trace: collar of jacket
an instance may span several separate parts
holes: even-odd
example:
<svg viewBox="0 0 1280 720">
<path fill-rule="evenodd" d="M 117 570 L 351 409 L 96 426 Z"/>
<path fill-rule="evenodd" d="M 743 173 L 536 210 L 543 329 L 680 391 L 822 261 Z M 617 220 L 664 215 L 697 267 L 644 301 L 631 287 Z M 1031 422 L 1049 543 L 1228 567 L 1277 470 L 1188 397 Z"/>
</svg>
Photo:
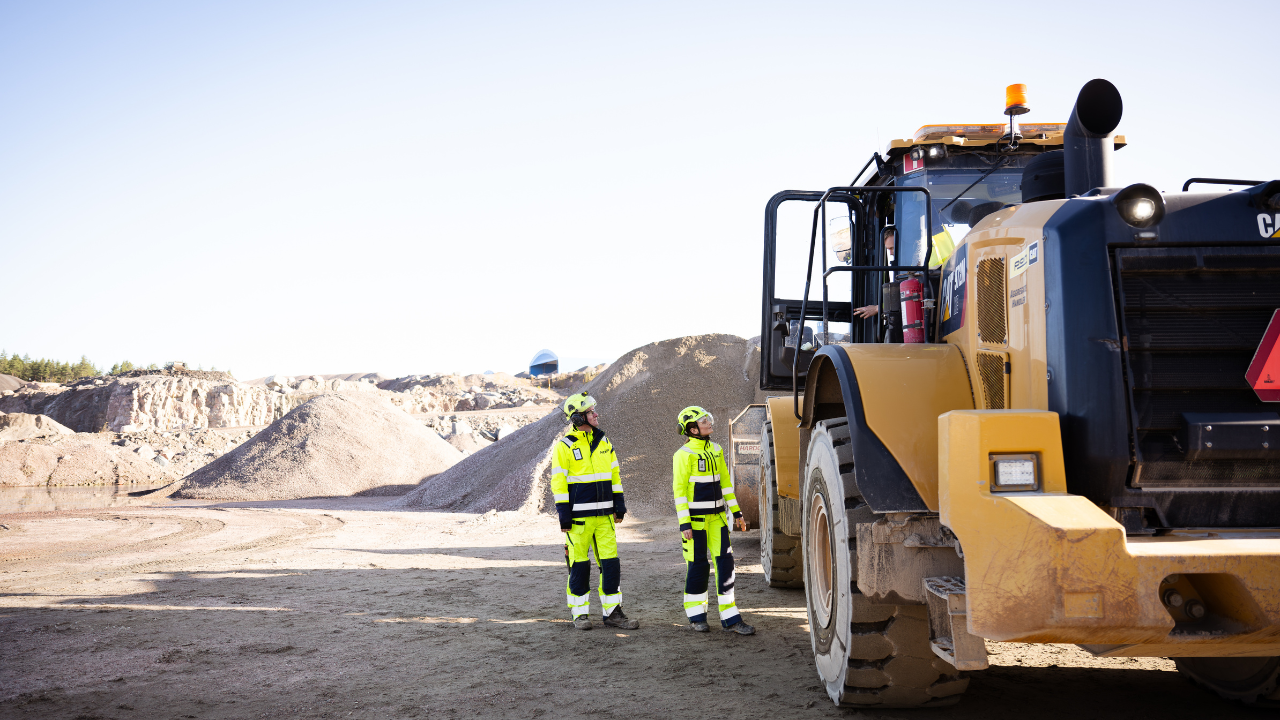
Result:
<svg viewBox="0 0 1280 720">
<path fill-rule="evenodd" d="M 698 452 L 711 451 L 715 449 L 714 441 L 710 438 L 691 438 L 686 442 L 685 447 Z"/>
</svg>

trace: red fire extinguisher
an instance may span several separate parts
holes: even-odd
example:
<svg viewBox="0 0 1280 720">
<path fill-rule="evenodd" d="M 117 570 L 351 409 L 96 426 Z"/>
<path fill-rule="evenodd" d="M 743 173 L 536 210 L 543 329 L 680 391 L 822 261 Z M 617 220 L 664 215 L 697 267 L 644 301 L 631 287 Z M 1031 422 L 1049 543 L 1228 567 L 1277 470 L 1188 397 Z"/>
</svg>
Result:
<svg viewBox="0 0 1280 720">
<path fill-rule="evenodd" d="M 901 284 L 900 294 L 903 317 L 903 339 L 905 343 L 925 343 L 925 338 L 921 290 L 921 283 L 915 277 L 904 280 Z"/>
</svg>

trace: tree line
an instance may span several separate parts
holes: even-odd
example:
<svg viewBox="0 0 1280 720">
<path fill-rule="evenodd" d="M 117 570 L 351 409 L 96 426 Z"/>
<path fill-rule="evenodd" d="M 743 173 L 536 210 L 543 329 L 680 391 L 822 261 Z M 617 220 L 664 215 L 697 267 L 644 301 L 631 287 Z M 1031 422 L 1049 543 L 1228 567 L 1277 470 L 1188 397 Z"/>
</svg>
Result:
<svg viewBox="0 0 1280 720">
<path fill-rule="evenodd" d="M 43 358 L 34 360 L 28 355 L 9 354 L 0 349 L 0 373 L 11 375 L 25 381 L 67 383 L 83 377 L 91 377 L 103 375 L 103 371 L 94 366 L 87 356 L 82 356 L 78 362 L 64 362 Z M 115 375 L 133 370 L 135 366 L 127 360 L 112 366 L 109 374 Z M 148 369 L 159 369 L 153 363 Z"/>
</svg>

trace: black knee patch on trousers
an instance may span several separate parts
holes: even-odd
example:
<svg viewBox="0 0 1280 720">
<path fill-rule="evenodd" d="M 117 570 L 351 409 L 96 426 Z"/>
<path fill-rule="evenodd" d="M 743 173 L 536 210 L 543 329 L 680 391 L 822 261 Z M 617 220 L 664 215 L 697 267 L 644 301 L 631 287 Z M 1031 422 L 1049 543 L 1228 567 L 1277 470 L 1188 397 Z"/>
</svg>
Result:
<svg viewBox="0 0 1280 720">
<path fill-rule="evenodd" d="M 607 594 L 611 595 L 618 592 L 620 584 L 620 563 L 618 558 L 609 558 L 600 561 L 601 582 L 600 585 L 602 594 Z"/>
<path fill-rule="evenodd" d="M 590 571 L 591 565 L 589 561 L 582 561 L 570 564 L 569 573 L 569 589 L 572 594 L 577 595 L 583 595 L 589 592 Z"/>
</svg>

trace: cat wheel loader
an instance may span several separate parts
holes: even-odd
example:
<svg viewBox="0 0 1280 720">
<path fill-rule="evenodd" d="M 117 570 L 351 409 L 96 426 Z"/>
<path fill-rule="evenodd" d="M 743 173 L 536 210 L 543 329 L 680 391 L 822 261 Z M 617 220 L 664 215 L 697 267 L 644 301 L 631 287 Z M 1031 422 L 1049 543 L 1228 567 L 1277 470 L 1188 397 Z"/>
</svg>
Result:
<svg viewBox="0 0 1280 720">
<path fill-rule="evenodd" d="M 956 703 L 973 673 L 989 666 L 984 640 L 1075 644 L 1098 657 L 1169 657 L 1188 678 L 1230 700 L 1280 706 L 1280 266 L 1280 181 L 1193 178 L 1178 192 L 1161 192 L 1146 184 L 1112 187 L 1111 156 L 1127 142 L 1115 133 L 1123 112 L 1121 95 L 1100 78 L 1083 86 L 1067 123 L 1018 124 L 1027 107 L 1024 86 L 1009 86 L 1004 122 L 929 126 L 875 154 L 849 186 L 775 194 L 766 207 L 760 377 L 763 390 L 785 391 L 769 398 L 760 441 L 759 502 L 763 570 L 772 586 L 804 588 L 815 667 L 829 697 L 840 706 L 927 707 Z M 802 224 L 795 233 L 780 232 L 789 207 Z"/>
</svg>

